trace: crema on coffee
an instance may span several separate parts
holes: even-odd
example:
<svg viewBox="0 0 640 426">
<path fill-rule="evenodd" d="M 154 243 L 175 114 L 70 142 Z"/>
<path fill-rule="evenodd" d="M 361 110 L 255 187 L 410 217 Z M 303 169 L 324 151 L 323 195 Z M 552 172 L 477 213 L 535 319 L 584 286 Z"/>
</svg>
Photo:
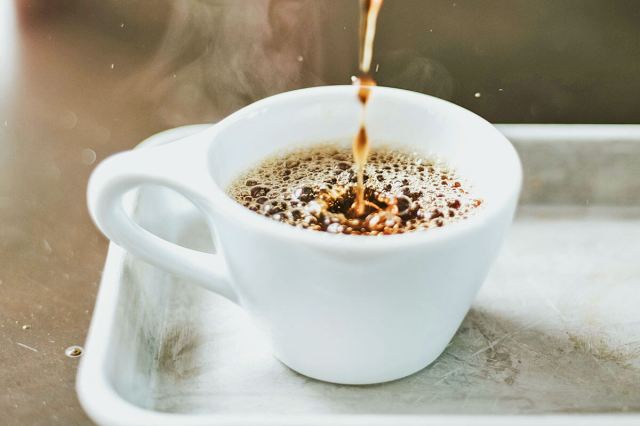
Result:
<svg viewBox="0 0 640 426">
<path fill-rule="evenodd" d="M 467 183 L 451 169 L 422 155 L 407 150 L 380 148 L 371 151 L 364 172 L 364 210 L 355 209 L 357 193 L 357 174 L 350 150 L 338 144 L 325 144 L 289 152 L 265 160 L 236 179 L 228 189 L 229 195 L 249 209 L 268 218 L 294 226 L 311 230 L 354 235 L 384 235 L 426 230 L 447 225 L 467 218 L 481 205 L 481 200 L 475 196 Z"/>
</svg>

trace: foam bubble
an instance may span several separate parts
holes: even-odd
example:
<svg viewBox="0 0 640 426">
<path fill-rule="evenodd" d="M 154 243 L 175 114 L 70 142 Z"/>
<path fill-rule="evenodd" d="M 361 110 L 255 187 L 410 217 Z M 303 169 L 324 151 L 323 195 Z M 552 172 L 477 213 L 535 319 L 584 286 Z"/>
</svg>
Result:
<svg viewBox="0 0 640 426">
<path fill-rule="evenodd" d="M 469 185 L 451 169 L 419 154 L 396 149 L 378 148 L 370 153 L 365 169 L 365 198 L 368 205 L 364 215 L 358 217 L 351 208 L 355 198 L 356 175 L 350 149 L 332 144 L 326 144 L 295 151 L 268 159 L 236 179 L 227 191 L 236 201 L 255 212 L 278 221 L 299 227 L 336 233 L 360 235 L 376 235 L 393 234 L 439 227 L 468 217 L 482 203 L 468 191 Z"/>
</svg>

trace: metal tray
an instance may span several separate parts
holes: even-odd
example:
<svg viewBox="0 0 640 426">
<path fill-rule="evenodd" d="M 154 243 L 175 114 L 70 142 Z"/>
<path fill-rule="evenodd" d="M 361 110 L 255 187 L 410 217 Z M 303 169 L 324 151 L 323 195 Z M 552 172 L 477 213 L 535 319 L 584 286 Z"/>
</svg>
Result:
<svg viewBox="0 0 640 426">
<path fill-rule="evenodd" d="M 512 125 L 501 127 L 522 155 L 526 179 L 520 209 L 500 256 L 467 317 L 445 352 L 430 366 L 409 378 L 381 385 L 344 386 L 318 382 L 295 373 L 276 361 L 243 312 L 231 303 L 129 256 L 120 248 L 111 244 L 76 387 L 82 406 L 96 423 L 117 425 L 396 425 L 451 424 L 539 424 L 541 414 L 549 424 L 640 424 L 640 152 L 639 126 L 572 126 Z M 210 236 L 198 212 L 185 200 L 167 189 L 146 187 L 131 195 L 128 205 L 141 225 L 165 238 L 191 248 L 213 250 Z M 190 126 L 155 135 L 143 145 L 166 143 L 201 128 Z"/>
</svg>

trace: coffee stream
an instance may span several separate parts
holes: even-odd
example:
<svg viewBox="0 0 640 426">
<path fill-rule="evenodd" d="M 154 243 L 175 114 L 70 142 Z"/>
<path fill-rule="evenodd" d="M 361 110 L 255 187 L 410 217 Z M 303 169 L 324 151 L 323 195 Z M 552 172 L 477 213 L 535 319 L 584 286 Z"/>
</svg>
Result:
<svg viewBox="0 0 640 426">
<path fill-rule="evenodd" d="M 362 106 L 362 114 L 358 133 L 354 139 L 352 149 L 357 172 L 356 200 L 348 213 L 356 218 L 365 215 L 367 202 L 365 198 L 364 171 L 369 151 L 369 140 L 366 128 L 366 105 L 370 96 L 370 87 L 376 84 L 370 73 L 377 19 L 383 0 L 361 0 L 359 39 L 359 69 L 360 75 L 352 82 L 358 86 L 358 98 Z"/>
<path fill-rule="evenodd" d="M 371 150 L 366 127 L 366 106 L 375 82 L 370 73 L 377 19 L 383 0 L 360 0 L 361 8 L 360 23 L 359 76 L 352 79 L 357 89 L 357 97 L 362 106 L 359 129 L 352 142 L 351 153 L 340 144 L 311 147 L 269 159 L 236 179 L 229 189 L 229 195 L 251 210 L 275 220 L 306 229 L 355 235 L 388 235 L 439 227 L 467 217 L 482 203 L 469 193 L 458 176 L 446 167 L 414 153 L 381 147 Z"/>
</svg>

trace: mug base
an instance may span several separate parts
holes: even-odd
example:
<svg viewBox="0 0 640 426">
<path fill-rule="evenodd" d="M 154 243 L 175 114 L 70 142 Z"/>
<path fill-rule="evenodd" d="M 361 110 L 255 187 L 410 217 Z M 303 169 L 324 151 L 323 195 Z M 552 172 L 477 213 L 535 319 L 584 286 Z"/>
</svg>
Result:
<svg viewBox="0 0 640 426">
<path fill-rule="evenodd" d="M 291 363 L 287 361 L 282 357 L 274 352 L 273 355 L 278 361 L 295 373 L 319 381 L 333 384 L 344 385 L 361 386 L 387 383 L 406 378 L 423 370 L 436 360 L 441 355 L 441 351 L 426 361 L 421 362 L 416 365 L 407 366 L 402 369 L 396 369 L 393 371 L 387 371 L 383 373 L 371 374 L 366 374 L 351 372 L 345 374 L 321 372 Z"/>
</svg>

